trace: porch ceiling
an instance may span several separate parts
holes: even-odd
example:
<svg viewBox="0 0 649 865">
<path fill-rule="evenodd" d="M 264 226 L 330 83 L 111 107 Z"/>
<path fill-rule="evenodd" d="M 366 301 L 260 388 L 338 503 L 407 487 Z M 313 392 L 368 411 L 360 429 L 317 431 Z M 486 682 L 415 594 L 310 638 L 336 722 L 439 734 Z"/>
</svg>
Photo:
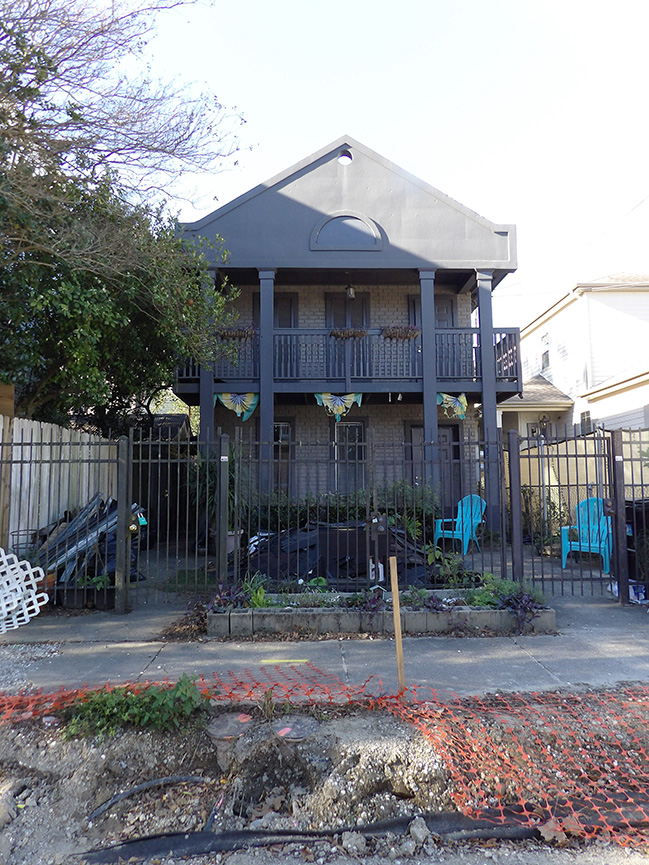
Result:
<svg viewBox="0 0 649 865">
<path fill-rule="evenodd" d="M 316 285 L 333 285 L 343 287 L 349 283 L 360 286 L 369 285 L 388 285 L 409 286 L 419 291 L 419 272 L 414 269 L 353 269 L 349 270 L 327 269 L 278 268 L 276 272 L 275 281 L 276 288 L 291 286 Z M 475 282 L 475 271 L 465 270 L 438 270 L 436 276 L 436 286 L 453 289 L 457 294 L 474 288 Z M 241 287 L 259 287 L 259 274 L 256 269 L 246 268 L 222 268 L 219 273 L 227 277 L 232 284 Z"/>
</svg>

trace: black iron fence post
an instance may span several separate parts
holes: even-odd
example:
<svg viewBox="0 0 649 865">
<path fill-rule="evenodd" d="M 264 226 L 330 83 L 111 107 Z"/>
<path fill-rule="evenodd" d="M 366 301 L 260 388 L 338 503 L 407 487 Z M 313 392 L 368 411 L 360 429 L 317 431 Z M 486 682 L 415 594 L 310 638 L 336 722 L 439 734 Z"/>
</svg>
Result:
<svg viewBox="0 0 649 865">
<path fill-rule="evenodd" d="M 130 526 L 131 520 L 131 487 L 132 465 L 132 450 L 131 443 L 127 437 L 123 436 L 118 441 L 117 488 L 116 564 L 115 577 L 115 613 L 126 613 L 128 578 L 130 574 L 130 560 L 131 538 Z"/>
<path fill-rule="evenodd" d="M 522 582 L 524 573 L 523 552 L 522 505 L 521 480 L 520 446 L 518 433 L 514 430 L 510 430 L 508 434 L 509 468 L 510 523 L 512 556 L 512 570 L 513 578 Z"/>
<path fill-rule="evenodd" d="M 611 451 L 613 486 L 613 513 L 612 517 L 613 557 L 618 584 L 618 596 L 620 604 L 629 604 L 628 556 L 627 551 L 626 518 L 623 445 L 621 430 L 612 430 L 611 435 Z"/>
<path fill-rule="evenodd" d="M 229 435 L 221 433 L 218 437 L 219 442 L 218 449 L 219 458 L 218 477 L 218 513 L 217 524 L 215 528 L 216 542 L 216 559 L 218 563 L 219 581 L 227 581 L 227 553 L 228 522 L 229 510 L 228 506 L 229 488 L 229 455 Z"/>
</svg>

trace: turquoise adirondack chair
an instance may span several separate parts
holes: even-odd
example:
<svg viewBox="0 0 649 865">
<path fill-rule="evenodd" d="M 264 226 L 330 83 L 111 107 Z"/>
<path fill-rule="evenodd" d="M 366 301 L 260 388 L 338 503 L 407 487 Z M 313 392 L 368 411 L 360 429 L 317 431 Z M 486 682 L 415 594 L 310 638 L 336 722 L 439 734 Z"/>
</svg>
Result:
<svg viewBox="0 0 649 865">
<path fill-rule="evenodd" d="M 434 541 L 435 546 L 439 538 L 449 538 L 462 542 L 463 554 L 466 555 L 470 541 L 474 541 L 479 551 L 480 547 L 476 534 L 477 527 L 481 524 L 486 506 L 486 502 L 479 495 L 467 495 L 459 501 L 456 519 L 439 519 L 435 520 Z M 451 528 L 444 528 L 445 524 Z"/>
<path fill-rule="evenodd" d="M 561 527 L 562 568 L 566 568 L 567 558 L 570 552 L 584 552 L 602 555 L 603 573 L 610 574 L 610 560 L 612 548 L 612 539 L 611 518 L 604 514 L 603 500 L 598 497 L 590 497 L 580 502 L 576 509 L 576 525 Z M 569 536 L 571 530 L 577 533 L 577 539 L 571 540 Z"/>
</svg>

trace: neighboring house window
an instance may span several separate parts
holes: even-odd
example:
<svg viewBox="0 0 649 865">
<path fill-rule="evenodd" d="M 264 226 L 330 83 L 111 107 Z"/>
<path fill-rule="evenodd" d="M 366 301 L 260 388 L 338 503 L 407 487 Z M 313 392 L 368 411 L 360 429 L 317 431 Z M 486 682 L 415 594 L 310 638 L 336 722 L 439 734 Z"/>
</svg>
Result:
<svg viewBox="0 0 649 865">
<path fill-rule="evenodd" d="M 330 328 L 363 328 L 369 326 L 369 295 L 365 293 L 356 293 L 354 298 L 348 297 L 346 293 L 330 293 L 325 296 L 326 310 L 326 326 Z"/>
<path fill-rule="evenodd" d="M 550 365 L 549 351 L 547 350 L 542 353 L 541 358 L 541 370 L 544 371 L 549 369 Z"/>
<path fill-rule="evenodd" d="M 294 328 L 298 326 L 298 301 L 297 294 L 293 293 L 275 292 L 273 300 L 274 302 L 274 328 Z M 260 296 L 258 291 L 253 296 L 253 321 L 258 327 L 260 320 Z"/>
<path fill-rule="evenodd" d="M 346 494 L 364 489 L 365 483 L 365 457 L 366 453 L 365 436 L 365 425 L 363 421 L 355 422 L 340 421 L 334 423 L 334 466 L 335 476 L 334 480 L 336 493 Z"/>
<path fill-rule="evenodd" d="M 580 425 L 581 435 L 586 434 L 592 432 L 592 421 L 590 412 L 586 411 L 581 413 L 580 418 Z"/>
</svg>

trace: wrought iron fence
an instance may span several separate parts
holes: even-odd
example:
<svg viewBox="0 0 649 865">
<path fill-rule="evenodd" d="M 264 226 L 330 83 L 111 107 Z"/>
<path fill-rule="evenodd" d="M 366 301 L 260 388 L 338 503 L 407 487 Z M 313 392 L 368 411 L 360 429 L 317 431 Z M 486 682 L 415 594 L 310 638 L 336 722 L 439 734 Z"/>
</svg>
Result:
<svg viewBox="0 0 649 865">
<path fill-rule="evenodd" d="M 359 591 L 388 584 L 387 561 L 395 555 L 402 585 L 458 588 L 485 572 L 539 586 L 546 594 L 605 594 L 643 601 L 649 579 L 649 430 L 598 432 L 584 436 L 523 439 L 514 434 L 497 442 L 411 443 L 370 436 L 362 440 L 341 435 L 335 441 L 313 442 L 294 441 L 260 442 L 240 434 L 233 440 L 219 433 L 211 443 L 136 432 L 118 442 L 39 435 L 4 436 L 0 443 L 0 545 L 45 567 L 61 604 L 114 604 L 118 610 L 149 601 L 207 599 L 245 582 L 263 583 L 266 591 L 311 590 Z M 604 540 L 580 539 L 582 504 L 588 500 L 600 502 Z M 480 517 L 468 526 L 461 520 L 477 506 Z"/>
</svg>

